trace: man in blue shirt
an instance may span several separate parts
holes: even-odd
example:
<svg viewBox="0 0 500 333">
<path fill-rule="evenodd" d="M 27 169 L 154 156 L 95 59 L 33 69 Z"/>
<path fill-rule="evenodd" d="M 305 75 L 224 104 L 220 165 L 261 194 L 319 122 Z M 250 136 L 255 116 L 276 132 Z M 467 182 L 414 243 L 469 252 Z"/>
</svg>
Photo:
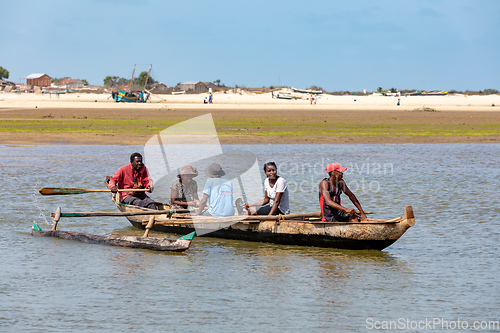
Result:
<svg viewBox="0 0 500 333">
<path fill-rule="evenodd" d="M 229 216 L 233 216 L 235 212 L 233 205 L 233 186 L 230 180 L 220 178 L 226 174 L 218 163 L 214 163 L 208 167 L 205 172 L 209 178 L 206 183 L 203 192 L 203 197 L 201 201 L 197 215 L 200 215 L 205 207 L 207 202 L 209 203 L 209 209 L 202 215 L 211 216 L 216 216 L 220 217 Z"/>
</svg>

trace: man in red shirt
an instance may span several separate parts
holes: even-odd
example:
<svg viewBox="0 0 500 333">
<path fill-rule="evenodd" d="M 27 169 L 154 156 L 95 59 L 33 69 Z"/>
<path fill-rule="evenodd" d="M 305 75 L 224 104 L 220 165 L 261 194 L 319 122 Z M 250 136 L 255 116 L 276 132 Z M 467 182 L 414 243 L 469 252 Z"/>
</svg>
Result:
<svg viewBox="0 0 500 333">
<path fill-rule="evenodd" d="M 147 189 L 151 194 L 153 186 L 153 182 L 146 167 L 142 161 L 142 155 L 138 153 L 133 153 L 130 158 L 130 164 L 121 166 L 115 174 L 111 178 L 109 182 L 109 189 L 114 193 L 118 193 L 118 188 L 123 189 Z M 122 203 L 144 207 L 152 209 L 157 209 L 154 200 L 147 196 L 144 191 L 133 191 L 129 192 L 120 192 L 120 200 Z"/>
</svg>

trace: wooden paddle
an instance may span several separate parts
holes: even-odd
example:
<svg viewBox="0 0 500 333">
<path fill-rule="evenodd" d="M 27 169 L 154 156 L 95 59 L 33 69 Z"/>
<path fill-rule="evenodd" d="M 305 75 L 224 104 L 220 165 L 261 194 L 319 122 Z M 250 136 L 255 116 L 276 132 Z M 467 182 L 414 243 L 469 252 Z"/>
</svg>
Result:
<svg viewBox="0 0 500 333">
<path fill-rule="evenodd" d="M 66 195 L 79 194 L 95 192 L 112 192 L 108 189 L 101 189 L 95 190 L 95 189 L 73 188 L 60 188 L 44 187 L 38 192 L 42 195 Z M 118 189 L 118 192 L 131 192 L 148 191 L 148 189 Z"/>
<path fill-rule="evenodd" d="M 52 213 L 50 217 L 54 217 L 58 216 L 58 219 L 62 217 L 92 217 L 115 216 L 126 216 L 149 215 L 161 215 L 165 214 L 166 215 L 178 213 L 188 213 L 191 211 L 187 209 L 160 210 L 137 211 L 121 212 L 62 212 L 59 206 L 55 212 L 57 213 Z"/>
</svg>

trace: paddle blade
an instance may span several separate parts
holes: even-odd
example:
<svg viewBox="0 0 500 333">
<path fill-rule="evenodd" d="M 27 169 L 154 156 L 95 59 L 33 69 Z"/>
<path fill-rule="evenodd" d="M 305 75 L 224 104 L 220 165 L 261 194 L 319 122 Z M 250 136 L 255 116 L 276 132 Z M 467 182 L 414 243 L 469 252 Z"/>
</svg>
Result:
<svg viewBox="0 0 500 333">
<path fill-rule="evenodd" d="M 38 192 L 42 195 L 63 195 L 80 194 L 89 192 L 85 189 L 77 188 L 56 188 L 44 187 Z"/>
</svg>

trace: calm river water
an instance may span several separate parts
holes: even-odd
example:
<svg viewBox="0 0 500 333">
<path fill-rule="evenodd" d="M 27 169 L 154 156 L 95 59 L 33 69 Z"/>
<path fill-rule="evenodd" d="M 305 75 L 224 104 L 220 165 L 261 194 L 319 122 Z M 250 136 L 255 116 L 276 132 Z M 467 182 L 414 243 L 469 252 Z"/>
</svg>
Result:
<svg viewBox="0 0 500 333">
<path fill-rule="evenodd" d="M 0 146 L 3 193 L 0 241 L 0 332 L 176 332 L 262 331 L 362 332 L 390 326 L 405 331 L 469 327 L 465 330 L 500 331 L 500 327 L 487 321 L 500 321 L 500 198 L 500 144 L 417 144 L 411 145 L 267 145 L 223 146 L 226 151 L 243 149 L 255 153 L 261 164 L 274 159 L 281 174 L 289 183 L 292 212 L 319 211 L 316 186 L 324 176 L 324 166 L 336 160 L 349 168 L 344 178 L 365 208 L 376 212 L 375 217 L 390 218 L 401 216 L 406 205 L 413 205 L 417 223 L 397 242 L 383 251 L 348 251 L 203 238 L 196 238 L 188 252 L 176 254 L 88 244 L 57 239 L 31 237 L 31 221 L 37 221 L 45 230 L 50 228 L 50 213 L 60 206 L 66 211 L 115 211 L 106 193 L 43 197 L 36 192 L 42 187 L 102 188 L 104 176 L 113 174 L 120 165 L 126 164 L 131 153 L 143 150 L 142 146 Z M 122 218 L 62 218 L 58 229 L 100 234 L 142 234 Z M 158 188 L 152 196 L 159 201 L 169 198 Z"/>
</svg>

